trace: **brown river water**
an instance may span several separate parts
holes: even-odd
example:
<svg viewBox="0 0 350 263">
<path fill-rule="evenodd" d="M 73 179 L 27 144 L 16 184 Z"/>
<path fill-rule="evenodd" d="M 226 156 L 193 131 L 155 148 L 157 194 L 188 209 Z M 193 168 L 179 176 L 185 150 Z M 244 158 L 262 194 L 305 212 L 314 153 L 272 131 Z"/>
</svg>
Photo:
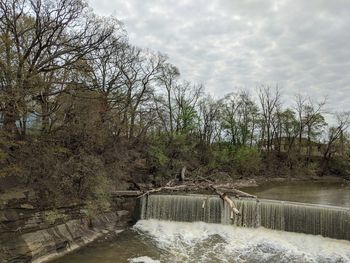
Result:
<svg viewBox="0 0 350 263">
<path fill-rule="evenodd" d="M 150 219 L 148 220 L 140 220 L 133 228 L 126 230 L 120 234 L 111 233 L 81 249 L 54 261 L 56 263 L 121 263 L 126 262 L 135 263 L 140 262 L 149 263 L 156 262 L 213 263 L 226 262 L 231 263 L 241 262 L 247 263 L 264 262 L 268 263 L 289 262 L 325 262 L 350 262 L 350 241 L 332 239 L 318 236 L 272 230 L 260 227 L 255 229 L 236 227 L 231 225 L 211 224 L 200 222 L 189 223 Z M 257 187 L 244 190 L 261 198 L 339 206 L 350 208 L 350 185 L 338 183 L 304 182 L 280 183 L 274 182 Z"/>
<path fill-rule="evenodd" d="M 304 182 L 269 182 L 257 187 L 253 187 L 241 189 L 251 194 L 256 195 L 260 198 L 278 200 L 317 204 L 350 207 L 350 183 L 328 182 Z"/>
</svg>

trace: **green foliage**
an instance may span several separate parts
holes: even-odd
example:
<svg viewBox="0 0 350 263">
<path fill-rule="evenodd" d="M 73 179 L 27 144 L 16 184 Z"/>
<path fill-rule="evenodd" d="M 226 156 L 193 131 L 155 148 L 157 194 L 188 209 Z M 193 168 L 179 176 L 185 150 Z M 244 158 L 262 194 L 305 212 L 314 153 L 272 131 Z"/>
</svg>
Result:
<svg viewBox="0 0 350 263">
<path fill-rule="evenodd" d="M 198 141 L 189 134 L 182 133 L 178 133 L 171 135 L 165 133 L 158 136 L 152 137 L 151 144 L 148 148 L 147 155 L 148 162 L 154 171 L 156 176 L 168 177 L 172 177 L 180 171 L 183 166 L 186 166 L 196 162 L 196 160 L 199 156 L 196 148 Z"/>
<path fill-rule="evenodd" d="M 348 157 L 344 156 L 335 156 L 330 160 L 328 165 L 328 169 L 331 174 L 334 174 L 342 177 L 345 179 L 350 180 L 350 161 Z"/>
<path fill-rule="evenodd" d="M 170 160 L 168 157 L 167 153 L 166 142 L 166 137 L 162 135 L 160 136 L 155 136 L 151 138 L 151 144 L 147 149 L 147 160 L 148 164 L 152 169 L 156 176 L 163 176 L 167 174 L 168 174 L 168 164 Z"/>
<path fill-rule="evenodd" d="M 46 211 L 44 215 L 45 215 L 45 221 L 52 225 L 53 225 L 58 222 L 62 223 L 66 221 L 68 217 L 67 215 L 55 209 L 55 210 Z"/>
<path fill-rule="evenodd" d="M 231 164 L 233 155 L 232 152 L 232 150 L 228 147 L 213 147 L 209 152 L 208 162 L 207 166 L 210 170 L 223 168 L 223 167 Z"/>
<path fill-rule="evenodd" d="M 153 164 L 157 166 L 164 166 L 168 160 L 168 158 L 165 154 L 163 149 L 159 146 L 151 146 L 149 150 L 149 152 L 150 158 Z"/>
<path fill-rule="evenodd" d="M 185 106 L 181 111 L 178 117 L 180 125 L 181 125 L 181 133 L 184 134 L 188 133 L 195 129 L 197 126 L 197 125 L 199 118 L 197 112 L 193 107 L 189 106 Z"/>
<path fill-rule="evenodd" d="M 238 172 L 243 175 L 257 175 L 261 168 L 262 160 L 260 152 L 255 148 L 243 147 L 242 147 L 237 149 L 237 150 L 234 154 L 234 163 L 236 166 Z"/>
<path fill-rule="evenodd" d="M 86 205 L 86 214 L 89 218 L 93 218 L 99 214 L 105 212 L 110 211 L 110 207 L 111 208 L 109 195 L 100 195 L 102 196 L 98 196 L 97 199 L 88 201 Z"/>
</svg>

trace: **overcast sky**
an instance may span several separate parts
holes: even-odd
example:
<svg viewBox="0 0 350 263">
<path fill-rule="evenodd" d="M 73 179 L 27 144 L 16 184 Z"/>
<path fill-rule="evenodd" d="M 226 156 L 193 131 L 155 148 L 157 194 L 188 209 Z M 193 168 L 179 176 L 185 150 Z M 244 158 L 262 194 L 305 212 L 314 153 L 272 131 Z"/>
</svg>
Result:
<svg viewBox="0 0 350 263">
<path fill-rule="evenodd" d="M 119 0 L 89 0 L 90 4 L 98 15 L 113 15 L 123 22 L 128 32 L 131 43 L 167 54 L 172 62 L 180 69 L 183 78 L 189 81 L 203 83 L 207 91 L 218 98 L 229 92 L 244 88 L 254 90 L 261 83 L 280 86 L 283 90 L 284 100 L 288 102 L 290 97 L 299 92 L 318 98 L 327 96 L 330 110 L 350 110 L 350 0 L 286 0 L 280 1 L 268 0 Z"/>
</svg>

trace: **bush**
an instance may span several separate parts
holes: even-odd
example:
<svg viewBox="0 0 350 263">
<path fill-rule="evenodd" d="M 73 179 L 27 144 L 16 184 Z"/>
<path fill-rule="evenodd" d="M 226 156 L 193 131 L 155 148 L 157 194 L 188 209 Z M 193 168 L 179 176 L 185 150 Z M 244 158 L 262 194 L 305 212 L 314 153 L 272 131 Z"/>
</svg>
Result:
<svg viewBox="0 0 350 263">
<path fill-rule="evenodd" d="M 152 165 L 154 165 L 158 167 L 163 166 L 165 165 L 168 160 L 168 158 L 165 154 L 162 148 L 158 146 L 151 146 L 148 153 L 149 155 L 149 159 Z"/>
<path fill-rule="evenodd" d="M 78 200 L 95 200 L 101 195 L 110 192 L 109 185 L 110 185 L 102 161 L 98 157 L 82 153 L 80 155 L 71 157 L 65 162 L 59 165 L 54 173 L 54 177 L 57 181 L 61 190 L 65 195 L 69 196 Z"/>
<path fill-rule="evenodd" d="M 52 210 L 45 212 L 45 221 L 51 225 L 53 225 L 58 222 L 62 223 L 66 221 L 68 217 L 68 216 L 64 214 L 57 210 Z"/>
<path fill-rule="evenodd" d="M 99 156 L 90 154 L 83 151 L 75 155 L 67 148 L 51 143 L 41 143 L 33 142 L 23 146 L 20 150 L 20 154 L 17 155 L 21 165 L 20 167 L 23 171 L 23 178 L 25 178 L 27 186 L 34 189 L 42 206 L 57 207 L 70 203 L 85 203 L 89 201 L 97 202 L 97 206 L 107 207 L 105 203 L 109 200 L 109 194 L 111 191 L 111 185 L 110 180 L 105 170 L 105 165 Z"/>
<path fill-rule="evenodd" d="M 232 152 L 229 148 L 225 147 L 221 148 L 223 149 L 215 148 L 211 149 L 209 154 L 210 158 L 208 158 L 208 165 L 207 165 L 209 169 L 221 169 L 225 166 L 229 165 L 232 161 Z"/>
<path fill-rule="evenodd" d="M 329 161 L 328 166 L 328 170 L 330 174 L 333 174 L 342 177 L 347 180 L 350 180 L 350 163 L 348 158 L 344 156 L 335 156 L 330 160 Z"/>
<path fill-rule="evenodd" d="M 255 148 L 243 147 L 241 147 L 235 152 L 234 157 L 234 163 L 236 167 L 238 173 L 244 176 L 249 175 L 255 175 L 259 172 L 261 168 L 262 160 L 260 152 Z"/>
<path fill-rule="evenodd" d="M 171 178 L 180 171 L 183 166 L 191 167 L 191 163 L 195 162 L 198 154 L 195 147 L 197 142 L 189 135 L 183 134 L 176 134 L 172 135 L 163 134 L 153 137 L 151 145 L 148 149 L 147 153 L 147 157 L 148 163 L 151 168 L 152 172 L 154 172 L 156 176 L 160 176 L 166 178 Z"/>
</svg>

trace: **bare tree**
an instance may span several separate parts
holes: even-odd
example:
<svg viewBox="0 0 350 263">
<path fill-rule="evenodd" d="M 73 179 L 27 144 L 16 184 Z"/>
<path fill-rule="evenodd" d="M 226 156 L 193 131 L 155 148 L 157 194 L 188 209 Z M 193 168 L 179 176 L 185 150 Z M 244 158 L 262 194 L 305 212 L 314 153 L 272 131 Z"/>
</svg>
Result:
<svg viewBox="0 0 350 263">
<path fill-rule="evenodd" d="M 303 126 L 305 127 L 306 136 L 307 140 L 307 162 L 309 162 L 311 157 L 311 152 L 312 144 L 311 140 L 318 136 L 322 131 L 323 127 L 327 125 L 325 121 L 323 114 L 322 116 L 322 111 L 325 104 L 325 100 L 316 103 L 309 99 L 307 103 L 305 105 L 303 111 L 304 109 L 304 115 L 301 121 L 303 122 Z"/>
<path fill-rule="evenodd" d="M 34 1 L 14 0 L 1 0 L 0 5 L 0 35 L 2 39 L 0 50 L 5 51 L 0 55 L 4 58 L 0 64 L 0 69 L 4 72 L 4 81 L 1 88 L 5 98 L 3 110 L 3 129 L 10 134 L 16 133 L 23 137 L 26 129 L 18 130 L 15 122 L 24 118 L 29 110 L 26 101 L 28 97 L 42 94 L 40 87 L 35 86 L 35 80 L 38 75 L 54 71 L 71 66 L 87 54 L 98 47 L 112 32 L 111 28 L 104 25 L 102 21 L 96 18 L 89 12 L 86 4 L 78 0 L 56 0 L 52 1 L 38 0 Z"/>
<path fill-rule="evenodd" d="M 278 107 L 279 107 L 281 94 L 280 95 L 280 90 L 277 86 L 274 90 L 269 86 L 262 86 L 259 90 L 259 97 L 263 120 L 263 127 L 262 129 L 264 134 L 266 133 L 266 140 L 265 138 L 265 134 L 264 136 L 263 134 L 262 140 L 263 144 L 266 144 L 266 149 L 268 153 L 272 150 L 272 143 L 273 135 L 272 131 L 273 121 L 273 117 Z"/>
<path fill-rule="evenodd" d="M 170 135 L 173 135 L 174 131 L 174 123 L 173 108 L 173 104 L 172 95 L 177 85 L 177 79 L 179 78 L 180 74 L 178 69 L 173 65 L 169 63 L 165 63 L 161 69 L 161 73 L 160 73 L 158 78 L 160 85 L 164 86 L 164 87 L 166 91 L 166 106 L 169 113 L 169 117 Z"/>
<path fill-rule="evenodd" d="M 209 145 L 216 140 L 218 140 L 220 136 L 218 127 L 220 126 L 220 120 L 221 104 L 213 99 L 212 97 L 208 96 L 202 99 L 199 103 L 200 124 L 199 127 L 200 140 L 206 145 Z"/>
<path fill-rule="evenodd" d="M 326 146 L 324 150 L 323 157 L 325 162 L 326 162 L 331 158 L 334 153 L 338 152 L 342 152 L 342 150 L 340 149 L 336 149 L 335 145 L 336 145 L 337 141 L 340 145 L 342 149 L 343 145 L 343 143 L 342 138 L 345 132 L 349 129 L 350 125 L 350 111 L 346 112 L 336 113 L 335 116 L 337 123 L 334 127 L 330 127 L 328 133 L 328 137 Z"/>
</svg>

